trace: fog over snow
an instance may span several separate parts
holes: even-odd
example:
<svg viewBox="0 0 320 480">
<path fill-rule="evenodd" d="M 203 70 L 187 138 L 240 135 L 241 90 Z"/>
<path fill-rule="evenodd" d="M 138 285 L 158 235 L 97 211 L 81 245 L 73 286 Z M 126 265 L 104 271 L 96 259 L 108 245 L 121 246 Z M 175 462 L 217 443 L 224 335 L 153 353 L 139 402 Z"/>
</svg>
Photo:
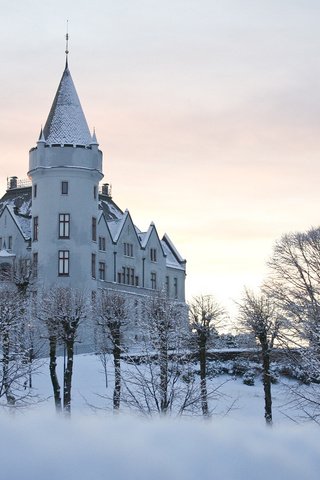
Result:
<svg viewBox="0 0 320 480">
<path fill-rule="evenodd" d="M 49 398 L 32 409 L 10 414 L 3 408 L 0 412 L 0 447 L 1 479 L 10 480 L 106 480 L 169 480 L 173 479 L 194 480 L 221 479 L 232 480 L 303 479 L 310 480 L 319 478 L 320 458 L 319 427 L 314 424 L 296 423 L 288 419 L 288 415 L 299 421 L 287 404 L 289 399 L 286 389 L 280 384 L 273 386 L 274 400 L 274 427 L 264 426 L 263 411 L 263 387 L 259 379 L 253 387 L 243 385 L 241 379 L 235 380 L 228 376 L 215 377 L 213 381 L 216 386 L 229 379 L 221 388 L 223 396 L 213 401 L 214 413 L 212 420 L 206 421 L 199 417 L 172 418 L 164 419 L 155 418 L 151 420 L 121 413 L 115 416 L 108 410 L 93 410 L 88 403 L 104 408 L 109 402 L 100 396 L 106 394 L 104 377 L 99 359 L 92 355 L 80 355 L 75 357 L 72 416 L 69 420 L 54 414 L 53 398 Z M 48 373 L 48 365 L 44 364 L 33 378 L 35 389 L 42 398 L 50 397 L 52 393 Z M 111 397 L 113 388 L 112 361 L 108 364 L 109 386 L 107 393 Z M 60 376 L 62 370 L 63 360 L 61 356 L 58 360 Z"/>
<path fill-rule="evenodd" d="M 70 421 L 58 418 L 52 414 L 33 414 L 13 416 L 2 414 L 0 418 L 1 430 L 0 450 L 1 466 L 1 478 L 8 480 L 36 480 L 77 479 L 158 480 L 181 479 L 185 480 L 234 479 L 256 480 L 273 479 L 318 479 L 320 463 L 319 428 L 314 426 L 284 426 L 274 429 L 251 423 L 232 422 L 227 419 L 214 421 L 188 420 L 158 420 L 147 421 L 121 415 L 117 417 L 109 416 L 75 415 Z"/>
</svg>

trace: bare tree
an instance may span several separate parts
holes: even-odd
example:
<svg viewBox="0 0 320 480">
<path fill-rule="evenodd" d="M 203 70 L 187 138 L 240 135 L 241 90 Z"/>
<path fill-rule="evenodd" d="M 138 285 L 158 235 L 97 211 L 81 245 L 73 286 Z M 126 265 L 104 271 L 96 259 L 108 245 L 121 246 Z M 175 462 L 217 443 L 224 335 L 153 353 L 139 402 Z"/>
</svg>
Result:
<svg viewBox="0 0 320 480">
<path fill-rule="evenodd" d="M 96 347 L 102 361 L 106 376 L 107 374 L 106 367 L 106 353 L 111 352 L 113 356 L 114 370 L 114 380 L 113 407 L 115 411 L 120 408 L 121 390 L 121 355 L 123 351 L 123 335 L 127 325 L 128 313 L 128 309 L 125 296 L 121 293 L 104 290 L 100 290 L 96 299 L 95 310 L 96 338 Z M 106 385 L 107 383 L 107 376 L 106 377 Z"/>
<path fill-rule="evenodd" d="M 199 295 L 201 296 L 194 297 L 189 304 L 189 319 L 191 330 L 195 335 L 199 360 L 200 368 L 201 403 L 203 416 L 209 416 L 208 402 L 207 381 L 207 353 L 210 340 L 218 335 L 217 327 L 221 324 L 225 317 L 225 310 L 216 302 L 212 296 L 206 295 Z"/>
<path fill-rule="evenodd" d="M 266 289 L 282 309 L 288 321 L 287 325 L 290 336 L 290 341 L 299 345 L 308 344 L 315 354 L 320 358 L 320 337 L 319 333 L 320 317 L 320 228 L 310 230 L 305 233 L 294 233 L 283 236 L 276 244 L 271 258 L 268 264 L 270 269 L 270 276 Z"/>
<path fill-rule="evenodd" d="M 32 273 L 33 273 L 32 269 L 33 267 L 30 258 L 26 257 L 21 257 L 16 259 L 14 266 L 13 273 L 13 281 L 17 287 L 18 291 L 23 295 L 27 295 L 28 288 L 31 282 L 32 278 Z"/>
<path fill-rule="evenodd" d="M 194 412 L 199 404 L 200 396 L 198 387 L 196 383 L 196 377 L 190 363 L 190 356 L 186 350 L 189 334 L 186 308 L 180 304 L 167 298 L 163 292 L 157 292 L 145 300 L 137 327 L 139 334 L 138 353 L 134 356 L 127 355 L 127 366 L 122 375 L 123 385 L 123 396 L 124 404 L 144 415 L 152 415 L 156 413 L 161 415 L 174 414 L 180 415 L 185 412 Z"/>
<path fill-rule="evenodd" d="M 296 403 L 306 414 L 308 418 L 312 418 L 318 421 L 320 409 L 320 397 L 318 384 L 320 380 L 320 228 L 312 228 L 305 232 L 297 232 L 284 235 L 275 245 L 272 256 L 268 264 L 270 271 L 269 278 L 265 288 L 282 311 L 286 321 L 286 328 L 283 335 L 283 343 L 287 348 L 288 359 L 296 364 L 297 369 L 301 370 L 304 381 L 312 383 L 311 387 L 306 388 L 301 384 L 290 390 L 294 394 Z"/>
<path fill-rule="evenodd" d="M 263 293 L 256 295 L 246 289 L 242 301 L 239 305 L 239 317 L 240 323 L 245 329 L 250 331 L 254 334 L 260 345 L 263 371 L 263 379 L 265 406 L 265 419 L 267 424 L 272 424 L 272 406 L 271 383 L 270 363 L 271 355 L 275 340 L 278 338 L 283 321 L 282 317 L 279 313 L 275 304 L 269 296 Z"/>
<path fill-rule="evenodd" d="M 74 347 L 77 337 L 79 327 L 82 321 L 87 317 L 88 311 L 88 305 L 87 298 L 84 292 L 69 288 L 57 287 L 42 293 L 40 305 L 38 309 L 38 316 L 45 324 L 47 328 L 49 344 L 49 364 L 50 376 L 53 388 L 56 410 L 59 412 L 62 408 L 66 414 L 71 414 L 71 394 L 73 369 Z M 64 346 L 66 353 L 66 362 L 63 379 L 63 398 L 61 398 L 61 389 L 56 371 L 57 359 L 57 347 L 59 343 Z"/>
<path fill-rule="evenodd" d="M 32 385 L 28 384 L 31 375 L 31 371 L 37 367 L 26 361 L 29 352 L 25 327 L 27 320 L 26 315 L 27 309 L 25 296 L 20 293 L 14 285 L 1 285 L 0 292 L 0 336 L 1 348 L 0 346 L 2 368 L 0 374 L 0 398 L 5 396 L 8 406 L 21 406 L 32 401 Z"/>
</svg>

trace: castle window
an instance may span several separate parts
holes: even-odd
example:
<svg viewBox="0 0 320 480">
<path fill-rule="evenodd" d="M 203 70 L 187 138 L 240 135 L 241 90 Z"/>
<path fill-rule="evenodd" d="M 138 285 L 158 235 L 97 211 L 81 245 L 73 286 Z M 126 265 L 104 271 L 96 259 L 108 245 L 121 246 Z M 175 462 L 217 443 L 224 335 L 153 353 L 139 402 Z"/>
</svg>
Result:
<svg viewBox="0 0 320 480">
<path fill-rule="evenodd" d="M 68 276 L 69 274 L 70 253 L 69 250 L 59 250 L 58 255 L 59 253 L 58 260 L 58 275 L 61 276 Z"/>
<path fill-rule="evenodd" d="M 133 244 L 129 243 L 125 243 L 123 244 L 124 248 L 124 256 L 133 257 Z"/>
<path fill-rule="evenodd" d="M 95 217 L 92 217 L 92 241 L 96 241 L 97 239 L 97 221 Z"/>
<path fill-rule="evenodd" d="M 0 251 L 2 248 L 2 237 L 0 237 Z"/>
<path fill-rule="evenodd" d="M 33 195 L 35 199 L 37 196 L 37 185 L 36 183 L 33 187 Z"/>
<path fill-rule="evenodd" d="M 8 239 L 8 250 L 11 250 L 12 248 L 12 236 L 9 236 Z"/>
<path fill-rule="evenodd" d="M 93 191 L 93 196 L 96 201 L 97 198 L 97 186 L 94 186 Z"/>
<path fill-rule="evenodd" d="M 157 252 L 156 248 L 150 248 L 150 259 L 152 262 L 156 262 L 157 260 Z"/>
<path fill-rule="evenodd" d="M 38 274 L 38 253 L 36 252 L 34 253 L 33 254 L 33 261 L 32 265 L 33 277 L 36 278 L 37 278 Z"/>
<path fill-rule="evenodd" d="M 157 283 L 156 274 L 155 272 L 151 272 L 151 287 L 154 291 L 157 287 Z"/>
<path fill-rule="evenodd" d="M 178 279 L 176 278 L 174 278 L 174 298 L 177 299 L 178 297 Z"/>
<path fill-rule="evenodd" d="M 62 181 L 61 184 L 61 194 L 66 195 L 68 194 L 68 181 Z"/>
<path fill-rule="evenodd" d="M 34 216 L 36 217 L 33 217 L 33 241 L 37 241 L 38 240 L 38 236 L 39 226 L 38 216 Z"/>
<path fill-rule="evenodd" d="M 106 241 L 105 237 L 99 237 L 99 250 L 104 251 L 106 250 Z"/>
<path fill-rule="evenodd" d="M 96 254 L 92 254 L 91 257 L 91 270 L 92 278 L 96 279 Z"/>
<path fill-rule="evenodd" d="M 135 272 L 133 268 L 127 267 L 122 267 L 122 271 L 118 273 L 118 283 L 126 284 L 127 285 L 138 286 L 139 281 L 138 276 L 135 276 Z"/>
<path fill-rule="evenodd" d="M 166 294 L 168 298 L 170 294 L 170 283 L 169 276 L 166 276 L 166 280 L 165 284 Z"/>
<path fill-rule="evenodd" d="M 66 238 L 66 239 L 70 238 L 70 214 L 66 214 L 59 214 L 59 238 Z"/>
<path fill-rule="evenodd" d="M 105 277 L 106 269 L 105 262 L 99 262 L 99 279 L 104 281 L 106 279 Z"/>
</svg>

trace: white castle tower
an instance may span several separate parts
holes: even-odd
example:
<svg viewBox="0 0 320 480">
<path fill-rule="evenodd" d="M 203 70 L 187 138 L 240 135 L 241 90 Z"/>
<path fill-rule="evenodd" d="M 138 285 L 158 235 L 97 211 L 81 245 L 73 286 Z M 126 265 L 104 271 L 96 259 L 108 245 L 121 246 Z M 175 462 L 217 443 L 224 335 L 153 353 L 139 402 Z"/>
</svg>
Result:
<svg viewBox="0 0 320 480">
<path fill-rule="evenodd" d="M 44 286 L 53 286 L 59 281 L 59 285 L 85 289 L 95 288 L 91 273 L 97 254 L 98 188 L 99 181 L 103 178 L 102 169 L 102 153 L 99 149 L 95 134 L 91 136 L 68 66 L 68 59 L 47 120 L 35 148 L 30 149 L 28 176 L 32 179 L 32 259 L 37 271 L 38 283 Z"/>
</svg>

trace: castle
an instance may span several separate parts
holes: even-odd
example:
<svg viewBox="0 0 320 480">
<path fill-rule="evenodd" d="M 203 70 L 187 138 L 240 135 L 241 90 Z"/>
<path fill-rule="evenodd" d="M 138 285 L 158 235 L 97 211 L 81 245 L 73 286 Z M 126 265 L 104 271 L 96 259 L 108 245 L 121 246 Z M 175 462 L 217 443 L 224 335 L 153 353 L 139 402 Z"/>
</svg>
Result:
<svg viewBox="0 0 320 480">
<path fill-rule="evenodd" d="M 36 292 L 38 288 L 61 286 L 95 292 L 100 288 L 121 292 L 137 301 L 156 290 L 164 289 L 169 299 L 185 302 L 185 287 L 186 263 L 166 233 L 161 240 L 155 226 L 152 222 L 147 231 L 142 231 L 135 226 L 128 210 L 122 211 L 113 200 L 108 182 L 98 186 L 103 179 L 102 166 L 102 155 L 95 133 L 91 135 L 69 69 L 67 55 L 65 68 L 44 127 L 35 146 L 29 151 L 29 184 L 25 184 L 14 177 L 9 178 L 6 192 L 0 201 L 0 281 L 14 281 L 14 273 L 18 267 L 32 265 L 31 287 Z"/>
</svg>

